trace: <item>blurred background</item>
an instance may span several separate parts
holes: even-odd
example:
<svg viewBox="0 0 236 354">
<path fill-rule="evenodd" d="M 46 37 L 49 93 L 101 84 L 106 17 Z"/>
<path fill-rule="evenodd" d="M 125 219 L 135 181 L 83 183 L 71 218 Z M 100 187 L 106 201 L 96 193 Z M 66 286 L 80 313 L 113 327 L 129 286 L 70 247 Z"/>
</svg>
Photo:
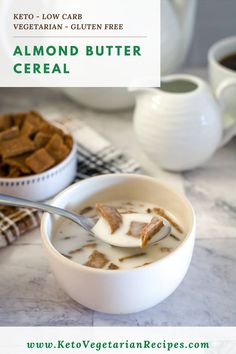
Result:
<svg viewBox="0 0 236 354">
<path fill-rule="evenodd" d="M 236 34 L 236 0 L 197 0 L 197 8 L 195 28 L 192 44 L 187 58 L 186 65 L 187 67 L 206 66 L 207 64 L 207 52 L 210 46 L 215 42 L 222 38 L 234 35 Z"/>
</svg>

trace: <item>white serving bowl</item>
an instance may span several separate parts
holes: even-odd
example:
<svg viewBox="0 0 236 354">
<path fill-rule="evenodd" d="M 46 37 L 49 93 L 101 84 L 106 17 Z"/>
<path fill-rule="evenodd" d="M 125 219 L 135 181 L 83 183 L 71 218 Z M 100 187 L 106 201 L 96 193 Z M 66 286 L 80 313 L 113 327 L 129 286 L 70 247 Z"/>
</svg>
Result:
<svg viewBox="0 0 236 354">
<path fill-rule="evenodd" d="M 80 104 L 89 108 L 100 111 L 115 111 L 131 109 L 135 103 L 135 97 L 134 93 L 130 93 L 126 88 L 80 88 L 69 87 L 65 88 L 60 88 L 68 96 Z"/>
<path fill-rule="evenodd" d="M 14 196 L 28 199 L 34 201 L 40 201 L 48 199 L 54 196 L 65 188 L 74 180 L 76 173 L 76 162 L 77 164 L 76 155 L 77 147 L 75 142 L 70 153 L 62 162 L 58 164 L 54 167 L 42 173 L 24 177 L 12 178 L 0 178 L 0 193 L 7 194 Z"/>
<path fill-rule="evenodd" d="M 127 270 L 118 270 L 114 271 L 90 268 L 76 263 L 64 257 L 56 250 L 52 244 L 58 217 L 47 214 L 43 215 L 41 226 L 42 241 L 52 270 L 60 285 L 69 296 L 81 304 L 91 309 L 102 312 L 116 314 L 124 314 L 138 312 L 154 306 L 164 300 L 176 289 L 183 279 L 189 266 L 193 250 L 195 235 L 195 213 L 185 196 L 180 195 L 163 183 L 151 177 L 127 174 L 112 174 L 90 178 L 71 186 L 57 196 L 53 201 L 53 205 L 74 210 L 90 205 L 97 201 L 104 202 L 121 199 L 126 200 L 140 200 L 146 202 L 155 203 L 167 209 L 174 214 L 187 232 L 185 240 L 171 253 L 160 260 L 144 267 Z"/>
</svg>

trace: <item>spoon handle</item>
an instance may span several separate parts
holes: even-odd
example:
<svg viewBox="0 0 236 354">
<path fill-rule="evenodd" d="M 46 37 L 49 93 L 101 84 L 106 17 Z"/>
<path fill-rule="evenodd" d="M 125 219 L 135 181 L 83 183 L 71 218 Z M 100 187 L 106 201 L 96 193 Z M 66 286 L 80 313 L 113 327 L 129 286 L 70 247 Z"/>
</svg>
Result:
<svg viewBox="0 0 236 354">
<path fill-rule="evenodd" d="M 89 231 L 93 225 L 90 222 L 89 218 L 84 217 L 73 212 L 47 204 L 32 201 L 3 194 L 0 194 L 0 205 L 13 206 L 20 207 L 31 208 L 58 215 L 65 217 L 79 224 L 84 228 Z"/>
</svg>

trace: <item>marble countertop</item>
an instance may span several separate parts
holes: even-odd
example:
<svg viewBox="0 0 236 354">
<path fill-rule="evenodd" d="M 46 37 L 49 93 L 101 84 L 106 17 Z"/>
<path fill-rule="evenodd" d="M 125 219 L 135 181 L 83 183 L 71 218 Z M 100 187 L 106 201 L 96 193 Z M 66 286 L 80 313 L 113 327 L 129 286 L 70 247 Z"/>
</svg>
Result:
<svg viewBox="0 0 236 354">
<path fill-rule="evenodd" d="M 1 111 L 27 110 L 31 107 L 48 114 L 58 111 L 63 114 L 76 116 L 83 120 L 114 143 L 139 161 L 148 174 L 164 179 L 177 188 L 183 189 L 192 203 L 197 215 L 197 238 L 193 258 L 188 273 L 179 288 L 167 300 L 153 308 L 137 314 L 117 316 L 101 314 L 87 309 L 70 299 L 59 287 L 50 271 L 45 255 L 41 246 L 38 229 L 22 237 L 12 246 L 0 250 L 0 326 L 24 326 L 33 325 L 58 326 L 62 325 L 83 326 L 91 325 L 96 326 L 199 326 L 236 326 L 236 157 L 236 139 L 232 140 L 227 146 L 217 152 L 212 159 L 203 166 L 193 171 L 181 174 L 173 174 L 162 171 L 144 156 L 136 143 L 132 128 L 132 111 L 109 114 L 97 113 L 81 108 L 57 90 L 41 89 L 0 89 L 0 103 Z"/>
</svg>

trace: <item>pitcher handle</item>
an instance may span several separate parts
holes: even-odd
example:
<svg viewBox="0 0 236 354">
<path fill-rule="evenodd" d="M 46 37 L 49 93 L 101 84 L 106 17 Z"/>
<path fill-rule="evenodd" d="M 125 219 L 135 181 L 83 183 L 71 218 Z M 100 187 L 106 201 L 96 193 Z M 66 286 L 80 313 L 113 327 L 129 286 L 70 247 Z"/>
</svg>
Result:
<svg viewBox="0 0 236 354">
<path fill-rule="evenodd" d="M 236 88 L 236 79 L 229 78 L 225 80 L 219 85 L 219 86 L 216 91 L 216 96 L 222 108 L 222 112 L 224 108 L 224 95 L 226 90 L 231 87 L 235 86 L 235 90 Z M 223 138 L 222 139 L 220 146 L 222 147 L 228 143 L 236 134 L 236 120 L 235 118 L 235 122 L 228 127 L 224 126 Z"/>
</svg>

